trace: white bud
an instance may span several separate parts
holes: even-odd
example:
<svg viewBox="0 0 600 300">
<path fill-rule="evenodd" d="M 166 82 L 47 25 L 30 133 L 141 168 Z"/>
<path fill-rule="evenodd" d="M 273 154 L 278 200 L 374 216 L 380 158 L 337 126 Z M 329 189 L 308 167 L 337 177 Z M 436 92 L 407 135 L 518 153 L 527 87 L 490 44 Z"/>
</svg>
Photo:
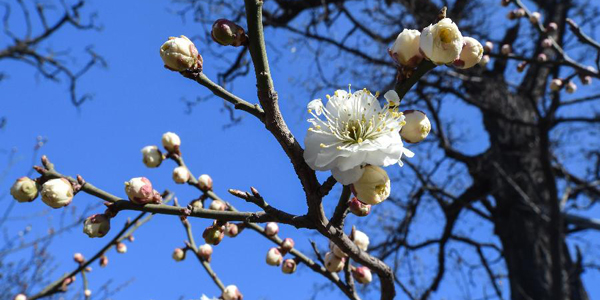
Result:
<svg viewBox="0 0 600 300">
<path fill-rule="evenodd" d="M 572 81 L 570 81 L 566 84 L 565 88 L 566 92 L 570 94 L 574 93 L 577 89 L 577 85 Z"/>
<path fill-rule="evenodd" d="M 547 38 L 543 40 L 542 41 L 541 46 L 544 48 L 548 48 L 552 47 L 553 43 L 552 44 L 552 40 L 553 39 Z"/>
<path fill-rule="evenodd" d="M 84 290 L 84 294 L 86 297 L 90 297 L 92 294 L 91 290 L 87 289 Z"/>
<path fill-rule="evenodd" d="M 190 174 L 189 170 L 185 167 L 184 166 L 180 166 L 173 169 L 172 177 L 175 182 L 175 183 L 182 184 L 188 182 L 189 178 L 190 178 Z"/>
<path fill-rule="evenodd" d="M 91 238 L 98 237 L 103 237 L 109 232 L 110 228 L 110 219 L 106 215 L 102 214 L 95 214 L 85 219 L 84 223 L 83 232 Z"/>
<path fill-rule="evenodd" d="M 363 251 L 367 251 L 370 241 L 369 242 L 369 237 L 364 233 L 358 230 L 355 230 L 353 236 L 353 241 L 358 247 L 360 249 Z"/>
<path fill-rule="evenodd" d="M 82 264 L 85 260 L 84 256 L 80 253 L 75 253 L 73 257 L 74 261 L 77 263 Z"/>
<path fill-rule="evenodd" d="M 130 179 L 128 182 L 125 182 L 125 191 L 128 196 L 129 200 L 137 204 L 145 204 L 153 202 L 160 202 L 160 195 L 154 190 L 153 190 L 151 182 L 147 178 L 143 177 L 138 177 Z"/>
<path fill-rule="evenodd" d="M 343 268 L 345 264 L 345 259 L 337 256 L 332 252 L 327 252 L 325 256 L 324 263 L 325 261 L 325 268 L 330 272 L 336 273 L 341 271 Z"/>
<path fill-rule="evenodd" d="M 176 262 L 183 261 L 185 258 L 185 252 L 183 249 L 179 248 L 175 248 L 173 252 L 172 257 Z"/>
<path fill-rule="evenodd" d="M 546 28 L 546 32 L 552 32 L 557 30 L 558 29 L 558 25 L 554 22 L 552 22 L 548 24 Z"/>
<path fill-rule="evenodd" d="M 516 18 L 520 18 L 525 16 L 526 14 L 525 10 L 522 8 L 517 8 L 519 9 L 515 9 L 514 12 Z"/>
<path fill-rule="evenodd" d="M 143 155 L 143 162 L 147 167 L 151 168 L 155 168 L 159 166 L 162 162 L 163 158 L 162 152 L 159 150 L 157 146 L 147 146 L 143 148 L 142 147 L 141 151 Z"/>
<path fill-rule="evenodd" d="M 423 58 L 421 54 L 419 49 L 420 45 L 420 37 L 421 33 L 417 30 L 404 29 L 397 37 L 390 51 L 390 53 L 396 62 L 402 65 L 410 67 L 416 67 L 420 63 Z"/>
<path fill-rule="evenodd" d="M 550 86 L 551 91 L 558 91 L 562 88 L 563 84 L 563 81 L 560 79 L 556 78 L 551 81 Z"/>
<path fill-rule="evenodd" d="M 502 44 L 501 50 L 501 54 L 505 55 L 509 55 L 512 51 L 512 49 L 510 45 L 508 44 L 504 44 L 503 46 Z"/>
<path fill-rule="evenodd" d="M 211 260 L 211 256 L 213 252 L 213 249 L 211 245 L 209 244 L 203 244 L 198 248 L 198 252 L 202 258 L 208 262 L 212 261 Z"/>
<path fill-rule="evenodd" d="M 63 207 L 71 203 L 74 195 L 73 187 L 69 181 L 63 178 L 49 180 L 43 184 L 41 194 L 43 202 L 49 206 L 53 208 L 58 208 Z"/>
<path fill-rule="evenodd" d="M 355 268 L 352 272 L 353 277 L 356 281 L 362 284 L 367 284 L 371 282 L 372 280 L 372 274 L 369 268 L 363 266 Z"/>
<path fill-rule="evenodd" d="M 272 247 L 268 252 L 266 258 L 266 263 L 269 265 L 274 266 L 278 266 L 282 263 L 283 257 L 278 248 Z"/>
<path fill-rule="evenodd" d="M 347 257 L 347 254 L 342 251 L 336 244 L 331 241 L 329 243 L 329 247 L 331 251 L 332 252 L 338 257 L 343 258 Z"/>
<path fill-rule="evenodd" d="M 480 60 L 479 65 L 482 67 L 484 67 L 489 63 L 490 59 L 489 55 L 483 55 L 482 59 Z"/>
<path fill-rule="evenodd" d="M 19 294 L 15 296 L 14 299 L 15 300 L 27 300 L 27 297 L 23 294 Z"/>
<path fill-rule="evenodd" d="M 281 246 L 281 250 L 286 253 L 290 251 L 294 248 L 295 243 L 294 243 L 293 239 L 289 238 L 285 238 L 282 243 Z"/>
<path fill-rule="evenodd" d="M 265 234 L 269 236 L 273 236 L 277 234 L 279 231 L 279 227 L 277 223 L 273 222 L 270 222 L 266 224 L 265 229 Z"/>
<path fill-rule="evenodd" d="M 417 110 L 408 110 L 403 112 L 405 117 L 404 121 L 407 123 L 401 128 L 400 133 L 402 137 L 406 142 L 411 143 L 416 143 L 420 142 L 425 139 L 428 135 L 431 129 L 431 124 L 428 118 L 424 112 Z"/>
<path fill-rule="evenodd" d="M 22 177 L 17 179 L 11 188 L 10 193 L 13 197 L 13 198 L 19 202 L 30 202 L 34 200 L 38 195 L 38 190 L 35 181 L 27 177 Z"/>
<path fill-rule="evenodd" d="M 359 200 L 364 203 L 374 205 L 380 203 L 389 197 L 390 193 L 390 180 L 385 170 L 380 167 L 372 165 L 368 165 L 364 167 L 364 171 L 360 179 L 353 184 L 353 191 Z"/>
<path fill-rule="evenodd" d="M 180 147 L 181 143 L 180 137 L 176 134 L 171 132 L 168 132 L 163 134 L 162 139 L 162 144 L 165 149 L 170 152 L 178 152 Z"/>
<path fill-rule="evenodd" d="M 201 68 L 202 60 L 193 42 L 183 35 L 179 38 L 171 37 L 160 47 L 160 55 L 165 66 L 170 69 L 176 71 L 183 71 L 187 69 L 192 69 Z"/>
<path fill-rule="evenodd" d="M 237 225 L 233 223 L 227 223 L 225 227 L 225 235 L 229 237 L 236 237 L 239 233 L 239 229 Z"/>
<path fill-rule="evenodd" d="M 212 190 L 213 184 L 212 178 L 208 175 L 206 174 L 202 174 L 198 179 L 199 186 L 201 190 L 206 192 L 207 191 Z"/>
<path fill-rule="evenodd" d="M 538 53 L 537 60 L 537 61 L 542 62 L 543 62 L 547 61 L 547 57 L 546 54 L 542 53 L 540 53 L 539 55 Z"/>
<path fill-rule="evenodd" d="M 297 264 L 295 260 L 293 259 L 287 259 L 283 262 L 282 267 L 282 272 L 286 274 L 291 274 L 295 272 L 297 267 Z"/>
<path fill-rule="evenodd" d="M 235 285 L 228 285 L 223 291 L 222 296 L 223 300 L 243 300 L 243 296 Z"/>
<path fill-rule="evenodd" d="M 451 63 L 458 58 L 463 46 L 463 38 L 461 33 L 455 23 L 450 18 L 444 18 L 437 23 L 430 25 L 423 30 L 420 39 L 420 48 L 424 55 L 433 62 L 438 65 Z"/>
<path fill-rule="evenodd" d="M 486 41 L 484 45 L 484 51 L 487 53 L 492 52 L 494 48 L 494 46 L 493 42 L 489 41 Z"/>
<path fill-rule="evenodd" d="M 464 69 L 470 68 L 474 66 L 479 63 L 483 55 L 483 48 L 481 44 L 476 39 L 469 37 L 463 37 L 464 45 L 461 51 L 460 56 L 455 62 L 454 60 L 454 65 L 459 68 Z"/>
<path fill-rule="evenodd" d="M 127 252 L 127 247 L 124 243 L 120 242 L 116 245 L 116 250 L 118 253 L 122 253 L 122 254 Z"/>
<path fill-rule="evenodd" d="M 220 200 L 212 200 L 210 204 L 209 209 L 214 210 L 221 211 L 225 211 L 227 206 L 226 203 Z"/>
<path fill-rule="evenodd" d="M 542 15 L 538 12 L 532 12 L 529 18 L 530 22 L 534 24 L 538 24 L 540 20 L 541 16 Z"/>
<path fill-rule="evenodd" d="M 109 261 L 107 257 L 108 256 L 102 255 L 104 256 L 100 257 L 99 261 L 100 267 L 105 267 L 107 266 Z"/>
</svg>

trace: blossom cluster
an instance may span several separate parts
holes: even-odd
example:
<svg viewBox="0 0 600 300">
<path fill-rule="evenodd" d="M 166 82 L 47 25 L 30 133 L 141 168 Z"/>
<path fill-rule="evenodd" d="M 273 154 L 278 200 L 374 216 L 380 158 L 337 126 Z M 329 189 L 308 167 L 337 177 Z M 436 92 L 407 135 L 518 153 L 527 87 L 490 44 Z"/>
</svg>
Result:
<svg viewBox="0 0 600 300">
<path fill-rule="evenodd" d="M 348 255 L 341 250 L 336 244 L 330 241 L 329 245 L 330 251 L 325 254 L 325 268 L 330 272 L 336 273 L 342 270 L 347 262 Z M 350 265 L 351 272 L 356 281 L 362 284 L 366 284 L 372 282 L 372 274 L 369 268 L 365 266 L 357 267 Z M 351 239 L 361 251 L 367 251 L 369 244 L 369 237 L 364 233 L 353 228 L 352 232 L 350 236 Z"/>
</svg>

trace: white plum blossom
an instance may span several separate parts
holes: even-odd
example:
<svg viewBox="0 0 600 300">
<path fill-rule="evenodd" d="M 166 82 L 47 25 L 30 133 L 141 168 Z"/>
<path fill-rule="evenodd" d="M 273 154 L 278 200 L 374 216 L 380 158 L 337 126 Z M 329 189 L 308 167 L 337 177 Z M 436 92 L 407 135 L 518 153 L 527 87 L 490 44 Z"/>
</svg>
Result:
<svg viewBox="0 0 600 300">
<path fill-rule="evenodd" d="M 420 37 L 420 48 L 426 58 L 438 65 L 451 63 L 456 60 L 459 56 L 463 47 L 463 37 L 456 24 L 450 18 L 445 18 L 434 24 L 432 24 L 425 28 L 423 30 Z"/>
<path fill-rule="evenodd" d="M 480 42 L 473 38 L 469 37 L 463 37 L 464 45 L 462 49 L 459 57 L 454 63 L 455 66 L 459 68 L 464 69 L 470 68 L 474 66 L 480 62 L 482 58 L 484 50 Z"/>
<path fill-rule="evenodd" d="M 72 200 L 74 195 L 74 191 L 72 186 L 70 182 L 63 178 L 58 178 L 49 180 L 43 184 L 41 194 L 43 202 L 49 206 L 53 208 L 60 208 L 70 204 Z"/>
<path fill-rule="evenodd" d="M 307 133 L 305 140 L 305 146 L 304 159 L 312 169 L 322 171 L 331 170 L 332 174 L 337 181 L 345 185 L 353 183 L 362 176 L 364 166 L 368 164 L 382 166 L 386 166 L 398 163 L 402 165 L 401 160 L 402 154 L 412 158 L 414 154 L 403 146 L 399 132 L 404 124 L 404 115 L 396 108 L 400 97 L 394 92 L 386 93 L 387 104 L 381 107 L 376 96 L 364 89 L 353 93 L 338 89 L 329 99 L 325 106 L 319 98 L 308 103 L 308 111 L 314 117 L 307 120 L 312 124 Z"/>
<path fill-rule="evenodd" d="M 381 203 L 389 197 L 391 190 L 391 183 L 386 171 L 378 166 L 369 165 L 364 168 L 364 172 L 360 179 L 352 184 L 353 192 L 360 201 L 367 204 L 373 205 Z"/>
<path fill-rule="evenodd" d="M 201 56 L 199 54 L 197 49 L 190 39 L 183 35 L 178 38 L 176 37 L 170 37 L 160 48 L 160 55 L 165 66 L 170 69 L 176 71 L 182 71 L 189 69 L 201 68 L 202 60 Z"/>
<path fill-rule="evenodd" d="M 98 237 L 103 237 L 109 232 L 110 228 L 110 219 L 106 215 L 102 214 L 95 214 L 85 219 L 84 223 L 83 232 L 91 238 Z"/>
<path fill-rule="evenodd" d="M 161 152 L 158 148 L 158 147 L 153 145 L 151 146 L 147 146 L 141 149 L 141 151 L 143 155 L 143 162 L 147 167 L 151 168 L 155 168 L 159 166 L 162 162 L 163 158 L 163 156 Z"/>
<path fill-rule="evenodd" d="M 416 67 L 420 63 L 423 58 L 421 54 L 419 49 L 420 37 L 421 33 L 417 30 L 404 29 L 397 37 L 392 47 L 389 52 L 393 59 L 399 64 L 410 67 Z"/>
<path fill-rule="evenodd" d="M 11 188 L 10 193 L 13 197 L 13 198 L 19 202 L 30 202 L 34 200 L 38 195 L 38 190 L 35 181 L 27 177 L 22 177 L 17 179 Z"/>
</svg>

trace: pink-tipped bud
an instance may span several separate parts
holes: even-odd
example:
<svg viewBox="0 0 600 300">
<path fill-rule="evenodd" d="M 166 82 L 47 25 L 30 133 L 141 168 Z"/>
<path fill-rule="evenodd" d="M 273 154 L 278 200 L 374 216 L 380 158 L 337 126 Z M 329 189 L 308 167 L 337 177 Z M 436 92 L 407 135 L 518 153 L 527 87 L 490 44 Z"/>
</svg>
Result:
<svg viewBox="0 0 600 300">
<path fill-rule="evenodd" d="M 110 219 L 104 214 L 95 214 L 85 219 L 87 220 L 84 221 L 83 232 L 91 238 L 99 237 L 103 237 L 109 232 L 110 228 Z"/>
<path fill-rule="evenodd" d="M 548 48 L 552 47 L 552 40 L 549 38 L 547 38 L 543 40 L 542 39 L 541 46 L 544 48 Z"/>
<path fill-rule="evenodd" d="M 91 290 L 87 289 L 85 289 L 84 292 L 85 297 L 90 297 L 92 294 Z"/>
<path fill-rule="evenodd" d="M 179 153 L 179 150 L 181 145 L 181 141 L 180 137 L 176 134 L 172 132 L 167 132 L 163 134 L 161 141 L 163 146 L 168 152 L 173 153 Z"/>
<path fill-rule="evenodd" d="M 337 256 L 332 252 L 327 252 L 324 259 L 325 263 L 325 268 L 330 272 L 336 273 L 341 271 L 343 268 L 345 264 L 345 258 L 341 258 Z"/>
<path fill-rule="evenodd" d="M 74 191 L 72 186 L 70 182 L 63 178 L 58 178 L 49 180 L 43 184 L 41 194 L 43 202 L 49 206 L 53 208 L 60 208 L 66 206 L 71 203 L 74 195 Z"/>
<path fill-rule="evenodd" d="M 528 63 L 525 61 L 520 62 L 517 66 L 517 71 L 520 73 L 524 71 L 527 66 Z"/>
<path fill-rule="evenodd" d="M 109 261 L 107 257 L 108 256 L 102 256 L 101 258 L 100 256 L 99 263 L 100 267 L 105 267 L 107 266 Z"/>
<path fill-rule="evenodd" d="M 198 183 L 201 190 L 205 192 L 212 190 L 213 186 L 213 182 L 211 177 L 205 173 L 198 178 Z"/>
<path fill-rule="evenodd" d="M 285 254 L 287 253 L 293 249 L 295 244 L 292 238 L 285 238 L 282 243 L 281 246 L 281 251 Z"/>
<path fill-rule="evenodd" d="M 504 44 L 503 46 L 502 44 L 501 50 L 501 54 L 505 55 L 509 55 L 512 51 L 512 47 L 508 44 Z"/>
<path fill-rule="evenodd" d="M 225 227 L 226 227 L 225 231 L 225 235 L 226 235 L 229 237 L 236 237 L 239 233 L 239 229 L 237 225 L 233 223 L 227 223 Z"/>
<path fill-rule="evenodd" d="M 35 181 L 27 177 L 22 177 L 17 179 L 13 185 L 10 190 L 10 194 L 12 195 L 14 199 L 21 203 L 26 202 L 30 202 L 34 200 L 38 195 L 38 190 Z"/>
<path fill-rule="evenodd" d="M 227 207 L 226 203 L 224 201 L 218 200 L 213 200 L 210 204 L 209 209 L 219 211 L 225 211 Z"/>
<path fill-rule="evenodd" d="M 19 294 L 15 296 L 14 299 L 15 300 L 27 300 L 27 297 L 23 294 Z"/>
<path fill-rule="evenodd" d="M 203 237 L 206 243 L 209 244 L 217 246 L 224 238 L 224 233 L 223 226 L 217 224 L 216 220 L 212 225 L 206 228 L 203 233 Z"/>
<path fill-rule="evenodd" d="M 355 280 L 360 283 L 363 284 L 367 284 L 371 282 L 372 280 L 372 274 L 370 269 L 364 266 L 360 266 L 362 267 L 358 267 L 353 270 L 352 269 L 352 274 Z"/>
<path fill-rule="evenodd" d="M 540 20 L 541 16 L 542 15 L 538 12 L 534 12 L 530 15 L 529 19 L 532 24 L 538 24 Z"/>
<path fill-rule="evenodd" d="M 185 259 L 185 254 L 186 254 L 184 250 L 180 248 L 175 248 L 172 254 L 172 258 L 177 262 L 182 261 Z"/>
<path fill-rule="evenodd" d="M 281 253 L 278 248 L 272 247 L 268 252 L 266 258 L 266 263 L 269 265 L 274 266 L 278 266 L 282 263 L 283 257 Z"/>
<path fill-rule="evenodd" d="M 546 32 L 553 32 L 557 30 L 558 29 L 558 25 L 554 22 L 549 23 L 546 27 Z"/>
<path fill-rule="evenodd" d="M 494 47 L 494 46 L 493 42 L 489 41 L 486 41 L 483 48 L 484 48 L 484 52 L 489 53 L 493 51 Z"/>
<path fill-rule="evenodd" d="M 550 84 L 550 90 L 555 92 L 560 90 L 563 86 L 563 81 L 561 79 L 557 78 L 556 78 L 552 80 Z"/>
<path fill-rule="evenodd" d="M 175 182 L 175 183 L 180 184 L 187 183 L 190 178 L 190 174 L 189 170 L 185 167 L 184 166 L 175 167 L 172 173 L 172 177 Z"/>
<path fill-rule="evenodd" d="M 131 233 L 127 238 L 129 242 L 134 242 L 135 239 L 133 235 Z"/>
<path fill-rule="evenodd" d="M 331 241 L 329 241 L 329 247 L 331 251 L 332 252 L 338 257 L 343 258 L 347 257 L 347 254 L 342 251 L 336 244 Z"/>
<path fill-rule="evenodd" d="M 282 272 L 285 274 L 291 274 L 295 272 L 297 267 L 297 263 L 296 262 L 294 259 L 287 259 L 283 262 L 282 267 Z"/>
<path fill-rule="evenodd" d="M 125 183 L 125 191 L 128 196 L 129 200 L 137 204 L 143 205 L 149 203 L 160 203 L 162 199 L 160 195 L 157 191 L 153 190 L 152 184 L 147 178 L 143 177 L 138 177 L 134 178 Z"/>
<path fill-rule="evenodd" d="M 543 53 L 539 53 L 541 54 L 538 54 L 537 59 L 537 61 L 542 62 L 548 61 L 547 60 L 547 55 Z"/>
<path fill-rule="evenodd" d="M 574 93 L 577 89 L 577 85 L 572 81 L 570 81 L 566 84 L 565 88 L 566 92 L 570 94 Z"/>
<path fill-rule="evenodd" d="M 266 224 L 265 229 L 265 234 L 269 236 L 273 236 L 277 235 L 279 231 L 279 227 L 277 223 L 274 222 L 270 222 Z"/>
<path fill-rule="evenodd" d="M 212 39 L 219 44 L 225 46 L 232 46 L 237 47 L 242 45 L 246 43 L 247 39 L 244 29 L 233 22 L 226 19 L 219 19 L 213 24 L 211 33 Z"/>
<path fill-rule="evenodd" d="M 127 252 L 127 247 L 124 243 L 120 242 L 119 242 L 116 247 L 116 251 L 119 253 L 123 254 Z"/>
<path fill-rule="evenodd" d="M 198 249 L 198 253 L 205 261 L 210 262 L 212 257 L 213 249 L 211 245 L 207 244 L 202 244 Z"/>
<path fill-rule="evenodd" d="M 370 213 L 371 209 L 371 205 L 362 202 L 356 197 L 352 197 L 352 198 L 348 203 L 349 208 L 351 213 L 352 213 L 357 216 L 361 217 L 366 216 Z"/>
<path fill-rule="evenodd" d="M 240 292 L 238 288 L 234 285 L 228 285 L 223 291 L 222 296 L 223 300 L 243 300 L 243 296 Z"/>
<path fill-rule="evenodd" d="M 80 253 L 75 253 L 73 257 L 73 258 L 75 262 L 80 264 L 84 263 L 85 259 L 83 255 Z"/>
</svg>

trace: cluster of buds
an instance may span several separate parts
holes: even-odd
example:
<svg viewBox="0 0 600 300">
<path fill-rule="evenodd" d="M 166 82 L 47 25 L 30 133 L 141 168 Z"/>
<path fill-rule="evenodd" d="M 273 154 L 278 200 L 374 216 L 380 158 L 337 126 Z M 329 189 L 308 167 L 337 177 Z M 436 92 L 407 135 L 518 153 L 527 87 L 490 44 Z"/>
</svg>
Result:
<svg viewBox="0 0 600 300">
<path fill-rule="evenodd" d="M 190 173 L 188 169 L 184 166 L 180 166 L 173 169 L 172 177 L 175 182 L 175 183 L 180 184 L 186 183 L 189 181 L 190 177 Z"/>
<path fill-rule="evenodd" d="M 204 260 L 208 262 L 210 262 L 212 257 L 213 249 L 211 245 L 209 244 L 202 244 L 198 249 L 198 253 L 202 258 Z"/>
<path fill-rule="evenodd" d="M 333 272 L 338 272 L 342 270 L 345 264 L 348 255 L 341 250 L 336 244 L 330 241 L 329 245 L 330 251 L 326 253 L 325 258 L 325 267 L 328 271 Z M 369 241 L 369 237 L 364 233 L 360 231 L 353 228 L 351 233 L 350 238 L 357 246 L 357 247 L 363 251 L 365 251 L 368 249 Z"/>
<path fill-rule="evenodd" d="M 160 48 L 160 55 L 166 68 L 175 71 L 183 71 L 189 69 L 195 70 L 196 69 L 202 69 L 202 58 L 199 53 L 193 42 L 183 35 L 178 38 L 176 37 L 170 37 Z"/>
<path fill-rule="evenodd" d="M 161 203 L 162 199 L 161 195 L 157 191 L 153 189 L 151 182 L 145 177 L 137 177 L 132 179 L 125 183 L 125 191 L 130 201 L 142 205 L 150 203 Z"/>
<path fill-rule="evenodd" d="M 183 249 L 179 248 L 175 248 L 172 254 L 172 258 L 177 262 L 182 261 L 185 259 L 186 255 L 186 251 Z"/>
<path fill-rule="evenodd" d="M 447 64 L 453 64 L 458 68 L 464 69 L 472 67 L 481 61 L 483 53 L 483 46 L 476 40 L 469 37 L 463 37 L 456 24 L 450 18 L 444 18 L 435 24 L 431 24 L 420 32 L 418 30 L 404 29 L 397 37 L 392 47 L 389 51 L 390 55 L 398 65 L 411 69 L 416 67 L 423 59 L 427 59 L 438 65 Z"/>
<path fill-rule="evenodd" d="M 224 236 L 224 226 L 217 221 L 218 220 L 215 220 L 212 225 L 208 227 L 204 230 L 203 235 L 202 235 L 206 243 L 212 245 L 217 245 L 223 240 Z"/>
<path fill-rule="evenodd" d="M 368 165 L 364 167 L 364 171 L 360 179 L 352 184 L 351 187 L 352 191 L 357 198 L 359 200 L 364 203 L 372 205 L 380 203 L 388 198 L 390 194 L 391 184 L 387 172 L 381 167 L 373 165 Z"/>
<path fill-rule="evenodd" d="M 282 266 L 282 272 L 285 274 L 291 274 L 295 272 L 297 266 L 297 262 L 293 259 L 286 259 L 284 262 L 284 256 L 291 251 L 294 247 L 295 244 L 292 238 L 285 238 L 281 243 L 279 247 L 273 247 L 268 250 L 266 257 L 266 264 L 273 266 Z"/>
<path fill-rule="evenodd" d="M 110 228 L 110 218 L 105 214 L 95 214 L 85 219 L 87 220 L 84 221 L 83 232 L 91 238 L 99 237 L 103 237 L 109 232 Z"/>
<path fill-rule="evenodd" d="M 10 193 L 13 197 L 13 198 L 19 202 L 32 202 L 38 195 L 38 189 L 36 183 L 31 179 L 27 177 L 22 177 L 17 179 L 11 188 Z"/>
<path fill-rule="evenodd" d="M 242 45 L 247 44 L 247 37 L 243 28 L 239 26 L 233 22 L 226 19 L 218 19 L 212 26 L 211 36 L 214 41 L 221 45 L 226 46 L 232 46 L 237 47 Z"/>
<path fill-rule="evenodd" d="M 243 300 L 243 296 L 235 285 L 229 285 L 223 290 L 222 295 L 223 300 Z"/>
<path fill-rule="evenodd" d="M 47 181 L 42 185 L 41 196 L 44 203 L 53 208 L 60 208 L 66 206 L 70 204 L 73 198 L 74 194 L 74 190 L 72 185 L 67 179 L 61 178 L 53 179 Z"/>
<path fill-rule="evenodd" d="M 141 151 L 143 155 L 143 162 L 147 167 L 151 168 L 155 168 L 159 166 L 162 162 L 164 158 L 163 154 L 162 153 L 158 148 L 157 146 L 153 145 L 149 146 L 147 146 L 141 149 Z"/>
</svg>

